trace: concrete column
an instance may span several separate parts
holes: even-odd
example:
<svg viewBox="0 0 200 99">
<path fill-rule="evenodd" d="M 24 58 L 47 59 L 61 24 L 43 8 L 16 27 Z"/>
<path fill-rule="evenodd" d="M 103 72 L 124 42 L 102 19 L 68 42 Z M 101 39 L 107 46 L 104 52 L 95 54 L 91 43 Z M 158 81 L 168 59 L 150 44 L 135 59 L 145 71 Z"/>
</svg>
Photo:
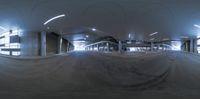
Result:
<svg viewBox="0 0 200 99">
<path fill-rule="evenodd" d="M 41 55 L 42 56 L 46 56 L 47 51 L 45 50 L 47 50 L 46 47 L 47 49 L 46 44 L 46 32 L 42 32 L 41 35 L 41 48 L 40 46 L 41 50 L 40 49 L 41 53 L 40 51 Z"/>
<path fill-rule="evenodd" d="M 198 53 L 197 48 L 197 39 L 194 39 L 193 42 L 194 47 L 193 45 L 194 50 L 194 53 Z"/>
<path fill-rule="evenodd" d="M 92 51 L 94 51 L 94 45 L 92 45 Z"/>
<path fill-rule="evenodd" d="M 194 52 L 194 43 L 193 39 L 190 39 L 190 52 Z"/>
<path fill-rule="evenodd" d="M 153 51 L 154 47 L 154 43 L 152 41 L 151 43 L 151 51 Z"/>
<path fill-rule="evenodd" d="M 157 49 L 159 52 L 160 48 L 160 44 L 157 45 Z"/>
<path fill-rule="evenodd" d="M 101 44 L 101 43 L 98 44 L 99 48 L 98 46 L 100 52 L 101 51 L 103 50 L 101 48 L 100 50 Z"/>
<path fill-rule="evenodd" d="M 119 41 L 118 48 L 118 52 L 121 53 L 122 51 L 122 43 L 123 42 Z"/>
<path fill-rule="evenodd" d="M 189 52 L 190 52 L 190 45 L 189 47 L 190 44 L 188 39 L 186 42 L 186 51 Z"/>
<path fill-rule="evenodd" d="M 108 43 L 106 43 L 108 53 L 110 50 L 110 44 Z"/>
<path fill-rule="evenodd" d="M 164 51 L 164 43 L 162 43 L 162 51 Z"/>
<path fill-rule="evenodd" d="M 97 44 L 97 51 L 99 51 L 99 44 Z"/>
<path fill-rule="evenodd" d="M 9 55 L 12 56 L 12 51 L 9 51 Z"/>
<path fill-rule="evenodd" d="M 102 52 L 106 51 L 105 50 L 105 45 L 106 44 L 102 43 Z"/>
<path fill-rule="evenodd" d="M 71 51 L 70 50 L 70 44 L 68 40 L 67 47 L 67 52 Z"/>
<path fill-rule="evenodd" d="M 58 39 L 58 54 L 62 53 L 62 45 L 63 41 L 62 36 L 59 36 Z"/>
</svg>

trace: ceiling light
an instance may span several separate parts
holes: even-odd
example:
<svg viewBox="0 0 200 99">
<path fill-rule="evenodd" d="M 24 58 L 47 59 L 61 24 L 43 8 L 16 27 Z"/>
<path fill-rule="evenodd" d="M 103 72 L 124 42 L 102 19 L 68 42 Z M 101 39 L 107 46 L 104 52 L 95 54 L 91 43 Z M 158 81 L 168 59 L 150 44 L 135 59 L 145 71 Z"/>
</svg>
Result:
<svg viewBox="0 0 200 99">
<path fill-rule="evenodd" d="M 194 24 L 194 27 L 200 28 L 200 25 Z"/>
<path fill-rule="evenodd" d="M 4 30 L 5 32 L 7 29 L 1 26 L 0 25 L 0 29 Z"/>
<path fill-rule="evenodd" d="M 96 31 L 97 29 L 96 28 L 92 28 L 92 31 Z"/>
<path fill-rule="evenodd" d="M 152 36 L 158 34 L 158 32 L 153 32 L 155 33 L 152 33 L 148 36 Z"/>
<path fill-rule="evenodd" d="M 151 40 L 152 41 L 156 39 L 154 38 L 153 38 L 149 40 Z"/>
<path fill-rule="evenodd" d="M 65 17 L 65 14 L 61 14 L 63 15 L 59 15 L 52 18 L 48 20 L 43 24 L 46 25 L 50 22 L 56 19 L 63 17 Z"/>
</svg>

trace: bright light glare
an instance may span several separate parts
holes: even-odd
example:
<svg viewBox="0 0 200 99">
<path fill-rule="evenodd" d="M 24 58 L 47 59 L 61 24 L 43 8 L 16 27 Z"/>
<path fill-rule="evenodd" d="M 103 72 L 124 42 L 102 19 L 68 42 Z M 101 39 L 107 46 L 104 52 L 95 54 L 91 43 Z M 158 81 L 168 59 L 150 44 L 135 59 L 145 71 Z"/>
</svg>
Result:
<svg viewBox="0 0 200 99">
<path fill-rule="evenodd" d="M 0 51 L 0 53 L 6 55 L 10 55 L 10 52 L 8 51 Z"/>
<path fill-rule="evenodd" d="M 8 32 L 8 31 L 4 33 L 0 34 L 1 37 L 4 37 L 0 39 L 0 45 L 4 45 L 5 46 L 0 46 L 0 54 L 9 55 L 10 55 L 10 51 L 3 51 L 3 49 L 20 49 L 20 43 L 11 43 L 10 41 L 10 37 L 13 36 L 17 36 L 18 35 L 19 36 L 21 32 L 21 30 L 13 30 L 12 33 Z M 12 51 L 12 53 L 11 51 L 12 55 L 16 56 L 20 55 L 20 51 Z"/>
<path fill-rule="evenodd" d="M 197 40 L 197 45 L 200 45 L 200 39 Z"/>
<path fill-rule="evenodd" d="M 200 53 L 200 47 L 197 48 L 198 53 Z"/>
<path fill-rule="evenodd" d="M 155 33 L 152 33 L 148 36 L 153 36 L 159 33 L 157 32 L 153 32 Z"/>
<path fill-rule="evenodd" d="M 137 48 L 132 47 L 128 48 L 130 49 L 130 53 L 131 52 L 137 51 Z"/>
<path fill-rule="evenodd" d="M 181 49 L 181 41 L 171 41 L 171 49 L 175 51 L 180 51 Z"/>
<path fill-rule="evenodd" d="M 60 15 L 59 15 L 52 18 L 45 22 L 44 25 L 46 25 L 50 22 L 54 20 L 59 18 L 67 16 L 64 14 Z"/>
<path fill-rule="evenodd" d="M 128 38 L 129 36 L 129 40 L 131 38 L 131 34 L 129 34 Z"/>
<path fill-rule="evenodd" d="M 4 30 L 5 32 L 7 29 L 1 26 L 0 25 L 0 29 Z"/>
<path fill-rule="evenodd" d="M 84 41 L 73 41 L 74 49 L 74 51 L 85 51 L 86 42 Z"/>
<path fill-rule="evenodd" d="M 200 25 L 195 24 L 194 27 L 199 28 L 200 28 Z"/>
<path fill-rule="evenodd" d="M 13 54 L 11 55 L 15 56 L 19 56 L 21 53 L 22 52 L 15 51 L 11 53 Z"/>
<path fill-rule="evenodd" d="M 92 28 L 92 31 L 96 31 L 97 29 L 96 28 Z"/>
</svg>

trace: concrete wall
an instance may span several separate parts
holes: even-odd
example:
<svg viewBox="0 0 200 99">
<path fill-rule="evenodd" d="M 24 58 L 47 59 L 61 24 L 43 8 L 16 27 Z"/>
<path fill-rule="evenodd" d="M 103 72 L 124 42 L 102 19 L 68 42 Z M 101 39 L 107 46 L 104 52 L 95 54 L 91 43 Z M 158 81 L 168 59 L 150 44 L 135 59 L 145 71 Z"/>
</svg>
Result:
<svg viewBox="0 0 200 99">
<path fill-rule="evenodd" d="M 64 39 L 63 38 L 62 47 L 61 53 L 66 53 L 68 50 L 68 41 Z"/>
<path fill-rule="evenodd" d="M 39 41 L 40 43 L 39 38 L 40 37 L 39 34 L 41 34 L 37 32 L 25 31 L 21 37 L 21 55 L 24 56 L 38 56 L 40 53 L 40 45 Z"/>
<path fill-rule="evenodd" d="M 51 55 L 59 53 L 58 52 L 58 37 L 60 36 L 54 33 L 47 33 L 46 38 L 46 44 L 47 52 L 46 50 L 47 54 L 47 55 Z"/>
<path fill-rule="evenodd" d="M 21 56 L 41 56 L 52 55 L 62 53 L 67 53 L 69 51 L 73 50 L 73 46 L 72 44 L 68 42 L 68 40 L 62 38 L 62 43 L 61 50 L 60 52 L 59 44 L 60 44 L 59 42 L 61 37 L 58 34 L 54 33 L 50 33 L 42 32 L 44 33 L 34 32 L 24 32 L 22 36 L 21 37 Z M 45 51 L 43 50 L 44 48 L 46 49 Z"/>
</svg>

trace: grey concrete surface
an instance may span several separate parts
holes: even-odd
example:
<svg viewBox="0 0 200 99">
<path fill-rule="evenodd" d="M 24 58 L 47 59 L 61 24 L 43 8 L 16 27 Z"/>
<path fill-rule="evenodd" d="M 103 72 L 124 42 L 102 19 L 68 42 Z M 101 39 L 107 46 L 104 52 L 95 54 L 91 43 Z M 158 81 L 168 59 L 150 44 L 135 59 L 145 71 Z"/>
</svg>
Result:
<svg viewBox="0 0 200 99">
<path fill-rule="evenodd" d="M 89 52 L 74 52 L 69 54 L 63 55 L 59 55 L 46 58 L 40 58 L 30 59 L 18 58 L 0 57 L 0 98 L 3 99 L 200 99 L 199 91 L 200 93 L 200 56 L 195 55 L 187 53 L 176 52 L 142 53 L 137 53 L 125 54 L 121 55 L 116 53 L 103 53 Z"/>
</svg>

